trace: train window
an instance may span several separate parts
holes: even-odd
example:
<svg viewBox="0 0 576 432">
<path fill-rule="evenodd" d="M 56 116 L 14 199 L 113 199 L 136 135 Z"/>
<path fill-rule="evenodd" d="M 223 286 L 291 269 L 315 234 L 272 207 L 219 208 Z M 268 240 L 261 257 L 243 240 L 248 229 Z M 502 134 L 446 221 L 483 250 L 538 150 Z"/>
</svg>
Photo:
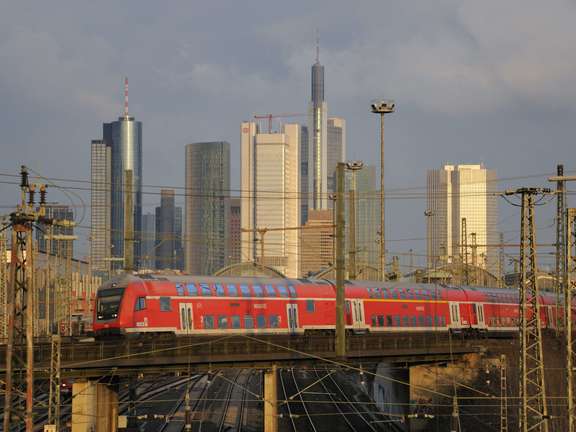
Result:
<svg viewBox="0 0 576 432">
<path fill-rule="evenodd" d="M 380 327 L 384 327 L 385 325 L 384 317 L 383 315 L 379 315 L 378 318 L 378 326 Z"/>
<path fill-rule="evenodd" d="M 418 315 L 419 326 L 424 326 L 425 324 L 424 320 L 424 316 L 420 315 L 419 317 Z"/>
<path fill-rule="evenodd" d="M 176 288 L 178 296 L 183 296 L 184 294 L 184 287 L 180 284 L 176 284 Z"/>
<path fill-rule="evenodd" d="M 227 288 L 228 288 L 228 292 L 229 296 L 233 297 L 237 297 L 238 295 L 237 288 L 235 285 L 231 284 L 229 284 Z"/>
<path fill-rule="evenodd" d="M 262 286 L 258 285 L 253 285 L 253 290 L 256 297 L 263 297 L 264 294 Z"/>
<path fill-rule="evenodd" d="M 202 296 L 211 296 L 212 294 L 209 284 L 205 283 L 201 283 L 200 286 Z"/>
<path fill-rule="evenodd" d="M 398 299 L 398 293 L 396 289 L 394 289 L 392 293 L 392 298 L 397 299 Z"/>
<path fill-rule="evenodd" d="M 374 296 L 375 290 L 371 288 L 367 288 L 367 290 L 369 298 L 374 298 Z"/>
<path fill-rule="evenodd" d="M 212 315 L 204 315 L 203 318 L 204 329 L 213 329 L 214 327 L 214 319 Z"/>
<path fill-rule="evenodd" d="M 428 327 L 432 327 L 432 317 L 430 316 L 426 316 L 426 326 Z"/>
<path fill-rule="evenodd" d="M 294 286 L 289 285 L 288 288 L 289 292 L 289 296 L 295 298 L 296 296 L 296 291 L 294 287 Z"/>
<path fill-rule="evenodd" d="M 403 326 L 405 327 L 409 327 L 410 323 L 409 317 L 408 316 L 404 316 L 403 319 Z"/>
<path fill-rule="evenodd" d="M 249 315 L 245 315 L 244 320 L 246 329 L 253 329 L 254 327 L 254 321 L 253 317 Z"/>
<path fill-rule="evenodd" d="M 216 295 L 219 296 L 224 296 L 225 294 L 224 288 L 222 284 L 218 283 L 216 285 L 215 283 L 216 291 Z"/>
<path fill-rule="evenodd" d="M 392 327 L 393 325 L 393 323 L 392 316 L 388 315 L 386 315 L 386 324 L 388 327 Z"/>
<path fill-rule="evenodd" d="M 377 325 L 377 317 L 376 315 L 372 315 L 371 318 L 371 323 L 372 327 L 376 327 Z"/>
<path fill-rule="evenodd" d="M 380 293 L 378 288 L 368 288 L 368 293 L 370 298 L 378 298 Z"/>
<path fill-rule="evenodd" d="M 256 324 L 257 322 L 257 328 L 259 328 L 261 329 L 266 327 L 266 317 L 263 315 L 257 315 Z"/>
<path fill-rule="evenodd" d="M 406 299 L 406 297 L 405 293 L 403 289 L 400 289 L 400 299 Z"/>
<path fill-rule="evenodd" d="M 386 299 L 390 298 L 389 292 L 388 289 L 384 288 L 382 288 L 381 291 L 381 296 L 379 297 Z"/>
<path fill-rule="evenodd" d="M 228 327 L 228 320 L 227 316 L 223 315 L 220 315 L 218 318 L 218 328 L 221 329 L 227 329 Z"/>
<path fill-rule="evenodd" d="M 241 292 L 243 297 L 250 297 L 250 291 L 249 286 L 245 284 L 241 284 L 240 287 Z"/>
<path fill-rule="evenodd" d="M 394 326 L 399 327 L 400 327 L 401 323 L 399 315 L 395 315 L 394 318 Z"/>
<path fill-rule="evenodd" d="M 414 298 L 414 296 L 413 292 L 408 289 L 406 289 L 406 295 L 407 299 L 413 300 Z"/>
<path fill-rule="evenodd" d="M 285 286 L 281 285 L 280 284 L 277 288 L 280 296 L 283 297 L 288 297 L 288 292 Z"/>
<path fill-rule="evenodd" d="M 440 317 L 441 325 L 442 326 L 446 326 L 446 321 L 444 316 L 442 316 Z"/>
<path fill-rule="evenodd" d="M 277 315 L 271 315 L 269 316 L 270 328 L 278 328 L 279 326 L 279 316 Z"/>
<path fill-rule="evenodd" d="M 170 297 L 160 297 L 160 311 L 171 311 L 171 301 Z"/>
<path fill-rule="evenodd" d="M 189 283 L 191 284 L 187 284 L 187 291 L 189 296 L 197 296 L 198 294 L 197 288 L 195 284 L 193 283 Z"/>
<path fill-rule="evenodd" d="M 274 285 L 266 285 L 265 287 L 267 296 L 272 297 L 276 297 L 276 292 L 273 286 Z"/>
<path fill-rule="evenodd" d="M 240 317 L 237 315 L 232 315 L 231 318 L 231 327 L 234 329 L 239 329 L 240 327 Z"/>
<path fill-rule="evenodd" d="M 138 297 L 135 306 L 135 310 L 138 311 L 146 309 L 146 301 L 145 297 Z"/>
<path fill-rule="evenodd" d="M 306 311 L 311 313 L 315 312 L 315 301 L 310 299 L 306 301 Z"/>
<path fill-rule="evenodd" d="M 417 318 L 416 316 L 412 316 L 412 327 L 416 327 L 417 325 Z"/>
</svg>

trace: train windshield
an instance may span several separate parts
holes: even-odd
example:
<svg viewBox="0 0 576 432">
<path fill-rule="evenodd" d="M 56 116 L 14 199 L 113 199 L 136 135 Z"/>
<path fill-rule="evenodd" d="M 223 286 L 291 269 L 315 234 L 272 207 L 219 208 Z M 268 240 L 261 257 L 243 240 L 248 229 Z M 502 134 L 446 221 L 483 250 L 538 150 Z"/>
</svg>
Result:
<svg viewBox="0 0 576 432">
<path fill-rule="evenodd" d="M 118 318 L 119 309 L 123 293 L 125 288 L 111 288 L 98 291 L 97 300 L 97 320 L 106 320 Z"/>
</svg>

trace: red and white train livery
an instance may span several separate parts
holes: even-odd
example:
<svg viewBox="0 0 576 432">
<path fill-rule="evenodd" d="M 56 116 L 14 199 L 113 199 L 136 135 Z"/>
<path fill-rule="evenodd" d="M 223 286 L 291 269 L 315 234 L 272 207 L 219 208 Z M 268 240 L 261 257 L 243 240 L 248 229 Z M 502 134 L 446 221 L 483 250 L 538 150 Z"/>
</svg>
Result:
<svg viewBox="0 0 576 432">
<path fill-rule="evenodd" d="M 173 333 L 180 335 L 203 335 L 224 333 L 299 333 L 316 330 L 335 330 L 335 285 L 327 280 L 214 277 L 169 277 L 149 275 L 144 277 L 125 276 L 110 280 L 98 290 L 93 328 L 96 335 L 110 334 Z M 517 330 L 519 312 L 517 291 L 508 289 L 458 287 L 402 282 L 386 282 L 348 281 L 345 285 L 345 311 L 347 328 L 356 331 L 382 332 L 473 331 L 507 332 Z M 556 309 L 553 294 L 543 293 L 539 299 L 542 327 L 553 327 L 562 311 Z"/>
</svg>

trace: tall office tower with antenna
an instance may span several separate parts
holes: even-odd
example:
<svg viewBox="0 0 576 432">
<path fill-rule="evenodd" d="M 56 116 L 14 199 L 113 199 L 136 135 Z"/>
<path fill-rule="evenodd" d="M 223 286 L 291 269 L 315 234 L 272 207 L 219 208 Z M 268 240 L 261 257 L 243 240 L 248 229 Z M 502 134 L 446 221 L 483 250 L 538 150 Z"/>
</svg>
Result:
<svg viewBox="0 0 576 432">
<path fill-rule="evenodd" d="M 97 168 L 100 172 L 109 171 L 110 181 L 101 183 L 101 189 L 110 189 L 101 191 L 103 196 L 109 193 L 110 231 L 110 250 L 103 251 L 104 257 L 97 259 L 110 262 L 111 271 L 127 266 L 123 259 L 130 256 L 135 257 L 134 263 L 137 268 L 140 256 L 140 240 L 142 212 L 142 123 L 129 115 L 128 104 L 128 78 L 124 79 L 124 111 L 117 121 L 103 124 L 103 141 L 93 141 L 92 152 L 92 178 L 97 174 L 93 171 Z M 105 245 L 97 236 L 102 236 L 101 230 L 95 229 L 93 221 L 92 234 L 92 241 Z M 102 163 L 107 163 L 105 152 L 110 151 L 108 166 L 103 167 Z M 132 253 L 125 254 L 125 245 L 129 245 L 133 250 L 126 251 Z M 102 144 L 110 150 L 101 149 L 99 144 Z M 95 209 L 91 211 L 100 211 L 102 207 Z M 98 157 L 97 164 L 93 158 Z"/>
<path fill-rule="evenodd" d="M 319 45 L 317 41 L 316 52 L 316 60 L 311 69 L 311 99 L 309 109 L 309 124 L 308 131 L 309 135 L 308 156 L 308 167 L 309 209 L 328 209 L 328 182 L 327 133 L 328 129 L 327 106 L 324 97 L 324 67 L 319 60 Z"/>
</svg>

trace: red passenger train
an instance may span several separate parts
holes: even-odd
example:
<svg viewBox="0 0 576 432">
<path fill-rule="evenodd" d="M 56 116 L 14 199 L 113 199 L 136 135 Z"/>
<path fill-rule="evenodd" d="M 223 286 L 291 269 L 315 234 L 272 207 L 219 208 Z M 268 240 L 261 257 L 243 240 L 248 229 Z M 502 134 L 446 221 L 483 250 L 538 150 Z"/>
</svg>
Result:
<svg viewBox="0 0 576 432">
<path fill-rule="evenodd" d="M 114 334 L 173 333 L 180 335 L 209 335 L 225 333 L 301 333 L 309 331 L 335 330 L 335 285 L 327 280 L 213 277 L 183 277 L 147 275 L 142 277 L 126 276 L 111 280 L 98 290 L 93 328 L 96 335 Z M 444 286 L 403 282 L 389 282 L 347 281 L 345 285 L 345 303 L 346 327 L 352 331 L 387 332 L 473 331 L 478 332 L 508 332 L 517 330 L 519 315 L 518 292 L 507 289 Z M 554 296 L 544 292 L 540 297 L 542 327 L 553 327 L 562 311 L 556 309 Z"/>
</svg>

